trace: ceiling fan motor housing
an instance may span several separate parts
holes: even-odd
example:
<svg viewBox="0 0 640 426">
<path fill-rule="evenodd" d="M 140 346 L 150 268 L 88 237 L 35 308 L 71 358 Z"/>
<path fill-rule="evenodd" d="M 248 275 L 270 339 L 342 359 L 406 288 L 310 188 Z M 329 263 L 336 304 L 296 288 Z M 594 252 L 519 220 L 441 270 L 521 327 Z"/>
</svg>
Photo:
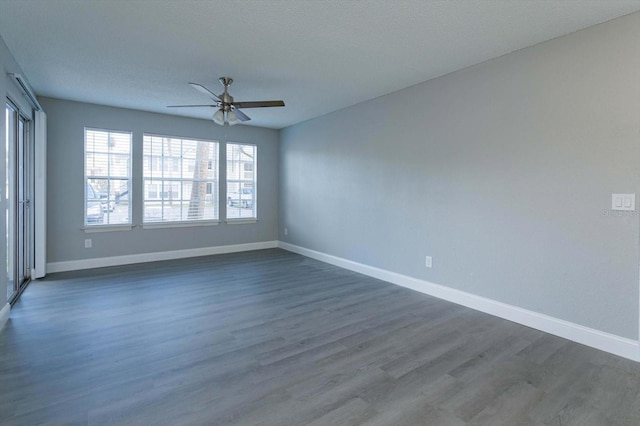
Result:
<svg viewBox="0 0 640 426">
<path fill-rule="evenodd" d="M 220 77 L 219 79 L 220 83 L 224 86 L 224 92 L 219 97 L 221 101 L 221 105 L 220 106 L 222 110 L 227 112 L 231 110 L 231 105 L 233 102 L 233 98 L 228 92 L 228 86 L 233 83 L 233 79 L 230 77 Z"/>
</svg>

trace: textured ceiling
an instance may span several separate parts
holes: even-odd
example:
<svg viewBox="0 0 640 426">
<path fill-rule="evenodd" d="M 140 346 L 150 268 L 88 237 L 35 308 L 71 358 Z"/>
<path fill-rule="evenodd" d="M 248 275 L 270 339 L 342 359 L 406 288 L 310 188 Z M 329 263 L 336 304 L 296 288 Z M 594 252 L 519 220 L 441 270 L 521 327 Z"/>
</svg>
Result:
<svg viewBox="0 0 640 426">
<path fill-rule="evenodd" d="M 188 86 L 186 82 L 200 82 L 219 94 L 218 76 L 231 76 L 236 80 L 229 91 L 237 100 L 284 99 L 287 106 L 283 108 L 244 110 L 252 118 L 251 125 L 280 128 L 340 109 L 556 37 L 639 10 L 640 0 L 486 0 L 410 1 L 401 0 L 371 1 L 305 1 L 107 0 L 100 1 L 82 0 L 0 0 L 0 34 L 21 66 L 38 95 L 208 119 L 214 111 L 206 109 L 169 110 L 165 105 L 209 103 L 206 97 Z"/>
</svg>

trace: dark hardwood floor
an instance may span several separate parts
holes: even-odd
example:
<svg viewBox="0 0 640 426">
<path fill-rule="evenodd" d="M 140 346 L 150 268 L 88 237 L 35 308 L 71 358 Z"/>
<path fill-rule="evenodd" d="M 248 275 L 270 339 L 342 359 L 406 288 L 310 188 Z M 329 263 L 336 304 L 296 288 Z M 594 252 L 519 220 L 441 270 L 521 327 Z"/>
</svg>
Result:
<svg viewBox="0 0 640 426">
<path fill-rule="evenodd" d="M 0 333 L 0 424 L 5 425 L 117 424 L 122 425 L 477 425 L 640 425 L 640 364 L 576 344 L 541 332 L 278 249 L 242 253 L 57 274 L 31 284 L 11 311 L 11 319 Z"/>
</svg>

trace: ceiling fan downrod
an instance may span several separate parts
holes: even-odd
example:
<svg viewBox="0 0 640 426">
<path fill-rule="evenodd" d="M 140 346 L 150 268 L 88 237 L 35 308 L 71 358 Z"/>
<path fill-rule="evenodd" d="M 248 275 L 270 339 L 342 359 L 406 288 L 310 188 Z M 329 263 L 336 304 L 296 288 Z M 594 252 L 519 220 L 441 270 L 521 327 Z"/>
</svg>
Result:
<svg viewBox="0 0 640 426">
<path fill-rule="evenodd" d="M 221 108 L 225 111 L 231 111 L 231 105 L 233 102 L 233 98 L 228 92 L 228 87 L 233 83 L 233 79 L 230 77 L 220 77 L 219 79 L 220 83 L 224 86 L 224 92 L 219 97 L 222 103 Z"/>
</svg>

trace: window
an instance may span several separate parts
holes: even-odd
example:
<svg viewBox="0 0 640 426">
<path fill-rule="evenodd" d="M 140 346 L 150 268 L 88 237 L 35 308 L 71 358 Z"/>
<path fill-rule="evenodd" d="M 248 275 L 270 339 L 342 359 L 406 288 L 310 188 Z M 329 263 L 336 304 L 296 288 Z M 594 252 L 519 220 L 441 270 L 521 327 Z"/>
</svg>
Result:
<svg viewBox="0 0 640 426">
<path fill-rule="evenodd" d="M 85 201 L 84 206 L 86 226 L 131 224 L 131 209 L 128 196 L 131 183 L 131 133 L 92 129 L 85 128 Z"/>
<path fill-rule="evenodd" d="M 255 145 L 243 144 L 236 144 L 228 143 L 226 147 L 227 175 L 227 219 L 257 219 L 256 183 L 257 157 L 257 148 Z"/>
<path fill-rule="evenodd" d="M 218 221 L 218 143 L 214 141 L 185 139 L 145 134 L 143 138 L 144 216 L 143 223 L 207 221 Z"/>
</svg>

